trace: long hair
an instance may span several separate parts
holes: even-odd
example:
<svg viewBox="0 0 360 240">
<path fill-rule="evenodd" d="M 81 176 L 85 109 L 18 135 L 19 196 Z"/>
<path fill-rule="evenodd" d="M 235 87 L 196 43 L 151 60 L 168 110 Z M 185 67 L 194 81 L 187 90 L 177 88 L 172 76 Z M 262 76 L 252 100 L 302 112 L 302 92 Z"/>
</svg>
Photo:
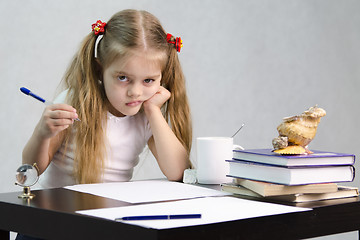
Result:
<svg viewBox="0 0 360 240">
<path fill-rule="evenodd" d="M 125 60 L 139 50 L 149 52 L 152 60 L 159 61 L 162 67 L 162 76 L 161 85 L 171 92 L 171 97 L 164 105 L 162 111 L 165 118 L 169 123 L 174 133 L 190 155 L 192 139 L 192 129 L 189 106 L 185 86 L 185 80 L 175 47 L 167 42 L 165 32 L 157 18 L 145 11 L 125 10 L 115 14 L 107 23 L 105 33 L 95 49 L 96 35 L 92 32 L 84 39 L 78 52 L 75 56 L 64 77 L 65 87 L 69 89 L 67 99 L 69 103 L 76 109 L 81 121 L 74 124 L 75 131 L 68 129 L 65 134 L 66 146 L 74 136 L 75 143 L 74 165 L 74 173 L 79 183 L 90 183 L 99 182 L 104 169 L 104 160 L 106 156 L 106 143 L 105 130 L 107 118 L 107 98 L 103 87 L 100 81 L 102 77 L 102 70 L 107 68 L 115 59 L 121 58 Z M 98 54 L 95 59 L 95 50 Z"/>
</svg>

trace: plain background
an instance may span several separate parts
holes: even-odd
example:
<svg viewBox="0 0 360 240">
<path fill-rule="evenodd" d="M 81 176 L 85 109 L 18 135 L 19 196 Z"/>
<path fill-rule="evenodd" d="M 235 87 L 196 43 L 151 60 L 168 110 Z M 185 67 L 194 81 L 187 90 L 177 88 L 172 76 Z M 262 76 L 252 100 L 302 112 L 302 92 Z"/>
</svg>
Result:
<svg viewBox="0 0 360 240">
<path fill-rule="evenodd" d="M 193 117 L 194 138 L 201 136 L 231 136 L 243 122 L 247 124 L 235 138 L 235 142 L 246 148 L 271 148 L 271 140 L 278 135 L 276 129 L 283 117 L 299 114 L 316 103 L 327 111 L 327 115 L 321 120 L 316 137 L 308 146 L 313 149 L 350 153 L 360 156 L 359 142 L 360 130 L 358 124 L 360 116 L 359 98 L 360 82 L 360 0 L 245 0 L 231 1 L 199 0 L 179 1 L 81 0 L 77 1 L 15 0 L 0 0 L 0 82 L 1 109 L 0 126 L 1 139 L 0 150 L 0 192 L 21 191 L 14 183 L 16 169 L 21 163 L 21 152 L 39 119 L 44 108 L 42 104 L 20 93 L 19 88 L 25 86 L 47 99 L 52 99 L 56 94 L 58 85 L 70 61 L 81 41 L 90 31 L 90 25 L 99 19 L 106 21 L 117 11 L 129 8 L 144 9 L 158 17 L 167 31 L 183 38 L 184 46 L 179 56 L 187 79 L 187 86 Z M 144 158 L 135 172 L 134 179 L 155 178 L 162 176 L 152 157 L 145 153 Z M 356 233 L 343 234 L 342 238 L 357 239 Z M 359 186 L 360 178 L 352 182 L 345 185 Z M 190 157 L 196 166 L 195 147 Z"/>
</svg>

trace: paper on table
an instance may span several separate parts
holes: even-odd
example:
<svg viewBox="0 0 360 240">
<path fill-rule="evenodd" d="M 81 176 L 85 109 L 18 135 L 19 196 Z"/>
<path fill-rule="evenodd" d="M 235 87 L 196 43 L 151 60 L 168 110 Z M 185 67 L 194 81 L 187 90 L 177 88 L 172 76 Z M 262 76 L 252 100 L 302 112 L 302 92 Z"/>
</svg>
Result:
<svg viewBox="0 0 360 240">
<path fill-rule="evenodd" d="M 146 181 L 122 182 L 94 184 L 83 184 L 64 187 L 67 189 L 91 194 L 99 196 L 132 203 L 140 203 L 162 201 L 185 199 L 202 197 L 213 196 L 219 196 L 230 195 L 229 193 L 187 184 L 176 182 L 172 182 L 165 180 L 148 180 Z"/>
<path fill-rule="evenodd" d="M 129 216 L 158 215 L 185 214 L 195 214 L 199 213 L 203 216 L 199 219 L 165 220 L 128 221 L 124 221 L 124 223 L 132 224 L 155 229 L 161 229 L 199 225 L 222 222 L 257 217 L 295 212 L 307 211 L 312 209 L 287 206 L 283 205 L 253 201 L 231 197 L 207 197 L 205 198 L 201 198 L 168 202 L 148 204 L 113 208 L 77 211 L 77 213 L 113 220 L 120 217 Z"/>
</svg>

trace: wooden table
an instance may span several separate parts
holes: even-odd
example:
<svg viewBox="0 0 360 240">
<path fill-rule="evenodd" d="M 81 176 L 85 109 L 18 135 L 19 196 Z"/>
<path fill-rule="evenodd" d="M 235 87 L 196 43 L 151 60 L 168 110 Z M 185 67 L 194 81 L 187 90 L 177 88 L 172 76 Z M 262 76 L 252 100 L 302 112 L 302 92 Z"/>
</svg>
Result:
<svg viewBox="0 0 360 240">
<path fill-rule="evenodd" d="M 133 205 L 129 203 L 73 191 L 61 188 L 33 191 L 37 196 L 31 201 L 23 200 L 18 198 L 19 193 L 0 193 L 0 239 L 9 239 L 9 231 L 18 232 L 28 235 L 46 239 L 145 239 L 149 240 L 162 239 L 180 240 L 201 239 L 296 239 L 314 237 L 360 230 L 360 203 L 358 198 L 350 198 L 316 202 L 297 206 L 314 208 L 310 211 L 300 212 L 254 218 L 196 226 L 157 230 L 129 224 L 78 214 L 74 212 L 80 210 Z"/>
</svg>

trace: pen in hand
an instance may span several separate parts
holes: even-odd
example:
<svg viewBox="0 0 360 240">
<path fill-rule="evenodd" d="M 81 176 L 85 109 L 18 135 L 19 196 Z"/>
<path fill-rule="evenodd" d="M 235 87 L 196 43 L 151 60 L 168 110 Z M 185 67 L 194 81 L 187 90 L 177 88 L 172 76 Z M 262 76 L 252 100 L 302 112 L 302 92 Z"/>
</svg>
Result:
<svg viewBox="0 0 360 240">
<path fill-rule="evenodd" d="M 37 95 L 32 92 L 28 89 L 24 87 L 21 87 L 20 90 L 21 92 L 34 98 L 41 102 L 42 102 L 46 105 L 51 105 L 54 104 L 50 101 L 48 101 Z M 80 119 L 78 118 L 73 119 L 76 121 L 80 121 Z"/>
<path fill-rule="evenodd" d="M 128 216 L 119 218 L 115 218 L 115 221 L 129 221 L 148 220 L 162 220 L 181 219 L 188 219 L 201 218 L 201 214 L 181 214 L 177 215 L 155 215 L 137 216 Z"/>
</svg>

